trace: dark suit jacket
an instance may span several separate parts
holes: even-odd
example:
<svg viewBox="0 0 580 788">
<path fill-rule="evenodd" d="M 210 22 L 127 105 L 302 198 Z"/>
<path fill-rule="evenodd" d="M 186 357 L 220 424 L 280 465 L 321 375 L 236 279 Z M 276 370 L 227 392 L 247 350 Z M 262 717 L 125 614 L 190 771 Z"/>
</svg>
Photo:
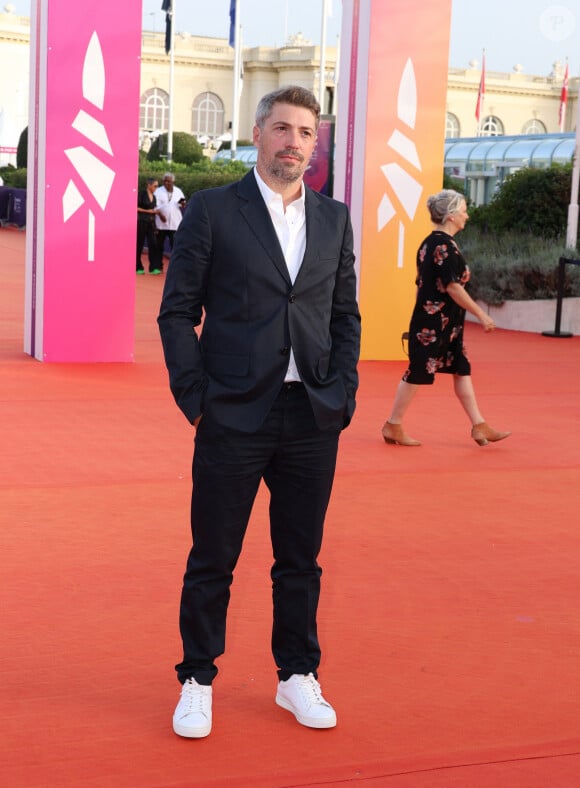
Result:
<svg viewBox="0 0 580 788">
<path fill-rule="evenodd" d="M 190 423 L 203 412 L 224 426 L 254 433 L 263 422 L 281 388 L 286 373 L 291 346 L 317 422 L 321 430 L 346 427 L 354 411 L 360 338 L 360 317 L 357 304 L 351 224 L 346 206 L 306 188 L 306 249 L 300 270 L 293 285 L 269 214 L 252 171 L 237 183 L 196 193 L 191 199 L 175 238 L 158 320 L 173 396 Z M 194 328 L 204 320 L 199 340 Z"/>
</svg>

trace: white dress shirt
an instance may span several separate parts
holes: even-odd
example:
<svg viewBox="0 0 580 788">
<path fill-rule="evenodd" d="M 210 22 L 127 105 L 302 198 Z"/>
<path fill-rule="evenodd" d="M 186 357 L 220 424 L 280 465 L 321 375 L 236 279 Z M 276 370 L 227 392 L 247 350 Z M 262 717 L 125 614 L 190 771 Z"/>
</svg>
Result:
<svg viewBox="0 0 580 788">
<path fill-rule="evenodd" d="M 292 285 L 300 269 L 304 255 L 306 246 L 305 189 L 303 182 L 301 186 L 301 196 L 284 208 L 282 196 L 269 188 L 254 167 L 254 172 L 258 186 L 272 220 L 285 259 Z M 288 368 L 285 378 L 285 382 L 300 381 L 300 376 L 296 364 L 292 348 L 290 348 L 290 355 Z"/>
</svg>

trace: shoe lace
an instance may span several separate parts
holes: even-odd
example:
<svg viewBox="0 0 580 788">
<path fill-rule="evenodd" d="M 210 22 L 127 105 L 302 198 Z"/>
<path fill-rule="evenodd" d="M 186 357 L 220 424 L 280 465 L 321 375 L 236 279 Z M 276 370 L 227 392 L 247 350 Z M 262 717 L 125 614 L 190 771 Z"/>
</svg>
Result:
<svg viewBox="0 0 580 788">
<path fill-rule="evenodd" d="M 321 705 L 328 705 L 323 696 L 320 685 L 313 675 L 314 674 L 308 674 L 302 678 L 299 685 L 303 696 L 308 706 L 320 704 Z"/>
<path fill-rule="evenodd" d="M 184 710 L 186 714 L 198 712 L 208 714 L 209 687 L 194 683 L 192 679 L 187 679 L 184 684 L 183 699 L 185 709 Z"/>
</svg>

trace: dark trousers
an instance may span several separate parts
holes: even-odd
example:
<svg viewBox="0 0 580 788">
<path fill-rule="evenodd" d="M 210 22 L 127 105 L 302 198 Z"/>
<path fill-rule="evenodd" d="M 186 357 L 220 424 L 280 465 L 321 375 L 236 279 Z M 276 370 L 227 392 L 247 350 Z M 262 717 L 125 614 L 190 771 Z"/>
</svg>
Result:
<svg viewBox="0 0 580 788">
<path fill-rule="evenodd" d="M 163 255 L 165 247 L 165 240 L 167 237 L 169 244 L 170 250 L 173 250 L 175 234 L 177 232 L 174 230 L 158 229 L 158 243 L 159 251 L 160 263 L 163 264 Z"/>
<path fill-rule="evenodd" d="M 145 241 L 147 238 L 149 266 L 149 271 L 160 268 L 158 247 L 154 223 L 149 221 L 142 221 L 138 220 L 137 225 L 137 247 L 136 266 L 137 270 L 143 270 L 141 257 Z"/>
<path fill-rule="evenodd" d="M 323 525 L 334 478 L 339 432 L 318 430 L 305 389 L 299 385 L 284 385 L 260 431 L 250 434 L 224 428 L 203 417 L 197 430 L 193 466 L 193 486 L 191 515 L 193 542 L 184 579 L 180 612 L 180 627 L 184 651 L 183 662 L 176 666 L 180 682 L 192 676 L 201 684 L 210 684 L 218 672 L 214 660 L 224 652 L 227 611 L 233 574 L 241 549 L 251 509 L 262 478 L 270 491 L 270 528 L 274 559 L 271 574 L 273 589 L 272 651 L 280 679 L 285 680 L 293 674 L 316 673 L 321 658 L 317 630 L 317 616 L 321 571 L 317 561 L 322 541 Z"/>
</svg>

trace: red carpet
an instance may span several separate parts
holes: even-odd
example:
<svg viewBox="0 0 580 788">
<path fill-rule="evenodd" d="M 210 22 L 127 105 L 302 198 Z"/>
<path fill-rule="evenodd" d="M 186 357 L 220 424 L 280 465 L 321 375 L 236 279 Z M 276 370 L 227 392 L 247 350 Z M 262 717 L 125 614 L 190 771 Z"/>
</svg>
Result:
<svg viewBox="0 0 580 788">
<path fill-rule="evenodd" d="M 188 513 L 192 432 L 170 397 L 155 320 L 164 278 L 144 276 L 137 279 L 136 360 L 134 364 L 44 365 L 23 354 L 24 234 L 0 230 L 0 380 L 2 453 L 0 483 L 1 628 L 0 785 L 15 788 L 55 786 L 246 786 L 258 788 L 360 784 L 371 786 L 575 786 L 580 784 L 580 701 L 578 687 L 580 652 L 580 340 L 502 331 L 487 336 L 474 323 L 466 326 L 476 388 L 484 414 L 495 427 L 514 430 L 508 441 L 480 449 L 469 437 L 469 426 L 444 378 L 417 396 L 407 422 L 408 431 L 425 443 L 418 450 L 385 445 L 379 434 L 404 365 L 400 362 L 363 362 L 358 409 L 352 427 L 344 434 L 321 562 L 324 570 L 320 622 L 324 658 L 320 676 L 323 689 L 338 711 L 339 725 L 329 732 L 304 729 L 274 703 L 276 677 L 270 653 L 270 561 L 266 495 L 258 498 L 233 589 L 227 648 L 214 689 L 214 730 L 207 740 L 181 740 L 171 731 L 171 715 L 179 692 L 172 665 L 181 658 L 176 613 L 189 538 Z"/>
</svg>

